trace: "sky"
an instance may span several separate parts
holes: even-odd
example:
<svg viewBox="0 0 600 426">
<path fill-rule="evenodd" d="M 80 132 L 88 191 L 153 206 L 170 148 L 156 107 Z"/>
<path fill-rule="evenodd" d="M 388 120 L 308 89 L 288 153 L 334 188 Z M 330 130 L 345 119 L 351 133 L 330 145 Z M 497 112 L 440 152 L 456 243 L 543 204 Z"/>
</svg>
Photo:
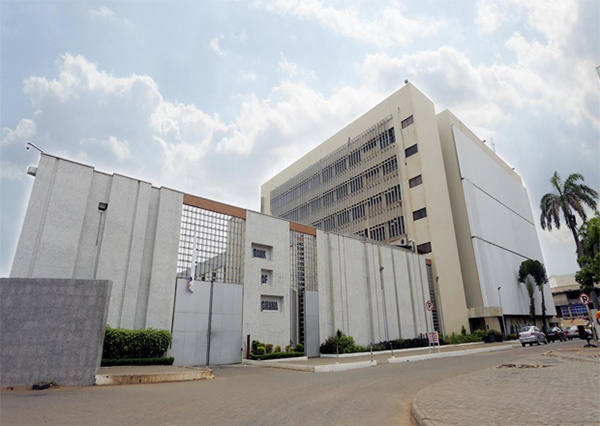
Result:
<svg viewBox="0 0 600 426">
<path fill-rule="evenodd" d="M 400 88 L 406 78 L 434 102 L 437 113 L 448 108 L 518 172 L 528 190 L 548 275 L 570 274 L 577 270 L 574 239 L 566 226 L 548 233 L 539 227 L 539 201 L 551 188 L 549 180 L 555 170 L 565 179 L 570 173 L 582 173 L 587 184 L 600 191 L 600 85 L 596 69 L 600 64 L 600 2 L 595 0 L 377 1 L 133 1 L 2 1 L 0 10 L 0 276 L 8 276 L 34 179 L 26 174 L 27 165 L 38 165 L 39 153 L 24 148 L 30 140 L 45 152 L 89 164 L 104 172 L 119 173 L 195 195 L 258 211 L 261 184 Z"/>
</svg>

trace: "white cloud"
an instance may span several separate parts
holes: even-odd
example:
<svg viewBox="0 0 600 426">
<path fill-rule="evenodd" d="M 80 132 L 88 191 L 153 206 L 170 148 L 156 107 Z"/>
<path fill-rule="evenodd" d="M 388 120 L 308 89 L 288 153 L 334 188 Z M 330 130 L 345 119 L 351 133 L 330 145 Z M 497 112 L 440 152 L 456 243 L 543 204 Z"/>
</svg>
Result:
<svg viewBox="0 0 600 426">
<path fill-rule="evenodd" d="M 7 145 L 14 142 L 20 142 L 25 143 L 36 135 L 36 125 L 33 120 L 24 118 L 17 125 L 14 130 L 7 128 L 1 129 L 4 134 L 2 140 L 2 146 Z"/>
<path fill-rule="evenodd" d="M 114 136 L 110 136 L 108 140 L 104 142 L 110 149 L 118 160 L 121 161 L 128 159 L 131 155 L 131 150 L 129 144 L 126 140 L 120 141 Z"/>
<path fill-rule="evenodd" d="M 315 20 L 321 25 L 345 37 L 355 39 L 365 43 L 385 47 L 394 45 L 407 46 L 416 38 L 426 38 L 436 36 L 439 30 L 448 26 L 448 21 L 431 17 L 425 17 L 407 18 L 404 13 L 404 9 L 399 3 L 395 2 L 386 7 L 373 19 L 363 19 L 358 8 L 351 6 L 341 10 L 331 6 L 325 6 L 320 0 L 311 0 L 299 2 L 294 0 L 278 0 L 271 2 L 254 1 L 254 6 L 263 8 L 270 12 L 289 15 L 302 20 Z"/>
<path fill-rule="evenodd" d="M 92 9 L 88 12 L 92 18 L 96 18 L 105 19 L 114 24 L 129 24 L 129 21 L 126 19 L 119 19 L 114 11 L 110 9 L 105 6 L 103 6 L 97 9 Z"/>
<path fill-rule="evenodd" d="M 245 80 L 254 81 L 256 80 L 257 76 L 257 74 L 255 73 L 247 73 L 243 71 L 241 71 L 240 74 L 241 78 Z"/>
<path fill-rule="evenodd" d="M 497 4 L 489 0 L 479 0 L 477 4 L 477 15 L 475 21 L 481 32 L 487 34 L 495 32 L 502 24 L 505 19 Z"/>
<path fill-rule="evenodd" d="M 219 35 L 210 41 L 209 46 L 216 54 L 222 57 L 226 55 L 226 53 L 221 49 L 219 45 L 219 41 L 224 39 L 224 35 L 223 34 L 219 34 Z"/>
</svg>

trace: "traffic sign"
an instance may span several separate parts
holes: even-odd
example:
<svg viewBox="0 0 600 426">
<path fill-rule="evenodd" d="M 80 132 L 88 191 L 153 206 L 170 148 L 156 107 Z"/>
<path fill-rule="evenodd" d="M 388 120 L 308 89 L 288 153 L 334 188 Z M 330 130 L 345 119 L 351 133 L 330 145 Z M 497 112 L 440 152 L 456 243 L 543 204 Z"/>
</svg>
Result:
<svg viewBox="0 0 600 426">
<path fill-rule="evenodd" d="M 426 307 L 428 311 L 432 311 L 434 306 L 433 302 L 431 300 L 427 300 L 426 305 Z"/>
<path fill-rule="evenodd" d="M 585 305 L 589 304 L 590 300 L 590 296 L 585 293 L 581 293 L 579 297 L 579 301 L 583 304 Z"/>
</svg>

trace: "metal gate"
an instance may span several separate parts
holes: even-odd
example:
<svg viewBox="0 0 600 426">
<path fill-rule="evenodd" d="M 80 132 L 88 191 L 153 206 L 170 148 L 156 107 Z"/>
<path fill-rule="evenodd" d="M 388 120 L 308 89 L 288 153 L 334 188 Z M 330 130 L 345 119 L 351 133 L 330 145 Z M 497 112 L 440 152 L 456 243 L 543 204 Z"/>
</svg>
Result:
<svg viewBox="0 0 600 426">
<path fill-rule="evenodd" d="M 172 354 L 175 359 L 174 364 L 186 366 L 218 365 L 240 363 L 242 358 L 242 317 L 243 285 L 215 282 L 193 281 L 193 293 L 189 288 L 189 280 L 181 278 L 177 280 L 173 324 L 173 333 Z"/>
</svg>

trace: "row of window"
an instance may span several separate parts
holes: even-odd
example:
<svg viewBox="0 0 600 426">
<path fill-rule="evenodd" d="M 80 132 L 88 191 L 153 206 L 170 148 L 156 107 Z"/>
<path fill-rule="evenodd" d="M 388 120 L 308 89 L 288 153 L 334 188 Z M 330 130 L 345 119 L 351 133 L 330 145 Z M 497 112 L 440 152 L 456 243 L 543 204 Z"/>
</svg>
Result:
<svg viewBox="0 0 600 426">
<path fill-rule="evenodd" d="M 362 153 L 366 153 L 379 146 L 381 150 L 395 143 L 395 138 L 394 129 L 393 127 L 371 139 L 348 155 L 327 166 L 322 169 L 321 173 L 317 173 L 303 181 L 286 192 L 271 200 L 271 209 L 273 210 L 284 205 L 324 183 L 328 181 L 334 177 L 344 173 L 348 168 L 356 165 L 362 161 Z"/>
<path fill-rule="evenodd" d="M 401 216 L 385 223 L 368 228 L 367 228 L 356 233 L 356 235 L 369 238 L 373 240 L 379 241 L 383 241 L 391 239 L 399 236 L 405 234 L 404 224 L 404 220 L 402 216 Z"/>
</svg>

